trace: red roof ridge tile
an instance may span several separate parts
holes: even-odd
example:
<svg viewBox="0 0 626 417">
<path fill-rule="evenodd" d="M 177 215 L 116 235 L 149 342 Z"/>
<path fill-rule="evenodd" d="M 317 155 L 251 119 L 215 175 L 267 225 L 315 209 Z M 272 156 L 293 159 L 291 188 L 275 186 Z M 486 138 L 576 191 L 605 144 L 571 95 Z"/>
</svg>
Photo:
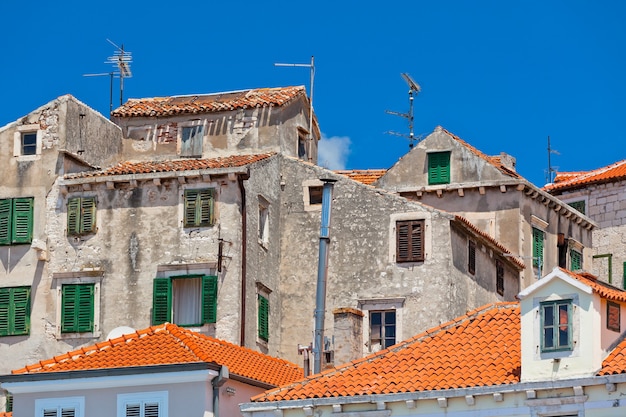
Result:
<svg viewBox="0 0 626 417">
<path fill-rule="evenodd" d="M 553 183 L 544 186 L 544 190 L 549 191 L 554 191 L 567 189 L 584 187 L 586 185 L 603 183 L 622 180 L 626 179 L 626 159 L 596 169 L 587 171 L 577 171 L 557 173 Z"/>
</svg>

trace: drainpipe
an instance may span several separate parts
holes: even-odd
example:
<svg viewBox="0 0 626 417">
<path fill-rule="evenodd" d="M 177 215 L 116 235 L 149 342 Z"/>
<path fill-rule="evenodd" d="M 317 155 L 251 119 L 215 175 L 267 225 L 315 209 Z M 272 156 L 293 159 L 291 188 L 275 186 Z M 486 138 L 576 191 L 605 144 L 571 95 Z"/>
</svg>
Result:
<svg viewBox="0 0 626 417">
<path fill-rule="evenodd" d="M 243 181 L 249 176 L 239 175 L 237 179 L 241 196 L 241 219 L 242 223 L 241 242 L 241 292 L 240 296 L 241 298 L 240 305 L 241 303 L 240 338 L 240 346 L 245 346 L 246 314 L 246 291 L 247 281 L 246 277 L 247 273 L 246 267 L 247 261 L 247 219 L 246 196 L 246 192 Z"/>
<path fill-rule="evenodd" d="M 324 338 L 324 320 L 325 310 L 326 282 L 328 270 L 328 246 L 330 241 L 329 232 L 332 195 L 333 186 L 336 180 L 332 179 L 321 179 L 324 183 L 323 187 L 321 221 L 319 247 L 318 270 L 315 316 L 315 324 L 313 353 L 314 357 L 314 374 L 321 372 L 322 353 Z"/>
<path fill-rule="evenodd" d="M 601 258 L 608 258 L 608 283 L 611 284 L 612 282 L 612 253 L 607 253 L 609 254 L 605 254 L 593 255 L 592 259 Z M 623 286 L 626 290 L 626 284 L 625 286 L 623 282 Z"/>
<path fill-rule="evenodd" d="M 213 417 L 219 417 L 219 391 L 220 387 L 224 385 L 229 378 L 229 371 L 227 366 L 223 365 L 220 368 L 219 375 L 214 378 L 211 382 L 213 387 Z"/>
</svg>

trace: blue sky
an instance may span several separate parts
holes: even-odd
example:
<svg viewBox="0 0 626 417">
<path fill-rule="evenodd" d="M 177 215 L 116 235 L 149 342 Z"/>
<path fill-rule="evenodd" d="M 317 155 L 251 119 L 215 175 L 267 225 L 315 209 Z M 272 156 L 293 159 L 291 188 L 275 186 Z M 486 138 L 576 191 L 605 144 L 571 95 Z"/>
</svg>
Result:
<svg viewBox="0 0 626 417">
<path fill-rule="evenodd" d="M 11 122 L 58 96 L 69 93 L 104 114 L 109 114 L 109 77 L 82 77 L 87 73 L 107 73 L 114 67 L 104 62 L 115 52 L 107 38 L 131 52 L 133 77 L 125 80 L 124 98 L 149 97 L 239 90 L 249 88 L 309 85 L 309 69 L 275 67 L 273 63 L 307 63 L 315 56 L 314 105 L 330 156 L 322 162 L 332 168 L 389 168 L 408 150 L 408 139 L 385 132 L 409 133 L 406 119 L 385 111 L 408 112 L 408 88 L 400 74 L 406 72 L 423 88 L 414 101 L 415 135 L 430 133 L 439 124 L 489 155 L 507 152 L 516 157 L 518 172 L 539 186 L 546 180 L 548 135 L 559 154 L 552 154 L 552 165 L 562 171 L 594 169 L 626 158 L 626 2 L 616 0 L 598 1 L 563 0 L 545 1 L 326 1 L 230 1 L 167 2 L 159 0 L 112 3 L 75 1 L 47 2 L 36 0 L 27 4 L 7 0 L 0 4 L 2 57 L 0 68 L 0 127 Z M 119 105 L 119 84 L 115 79 L 114 106 Z"/>
</svg>

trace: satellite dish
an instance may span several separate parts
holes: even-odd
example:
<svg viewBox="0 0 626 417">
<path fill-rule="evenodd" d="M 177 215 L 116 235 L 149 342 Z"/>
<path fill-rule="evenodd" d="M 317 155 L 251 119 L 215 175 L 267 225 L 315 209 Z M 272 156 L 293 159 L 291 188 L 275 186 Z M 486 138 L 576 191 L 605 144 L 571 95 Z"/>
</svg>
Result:
<svg viewBox="0 0 626 417">
<path fill-rule="evenodd" d="M 106 339 L 108 340 L 117 338 L 123 335 L 134 333 L 136 332 L 136 330 L 130 327 L 126 326 L 121 326 L 115 328 L 109 332 Z"/>
</svg>

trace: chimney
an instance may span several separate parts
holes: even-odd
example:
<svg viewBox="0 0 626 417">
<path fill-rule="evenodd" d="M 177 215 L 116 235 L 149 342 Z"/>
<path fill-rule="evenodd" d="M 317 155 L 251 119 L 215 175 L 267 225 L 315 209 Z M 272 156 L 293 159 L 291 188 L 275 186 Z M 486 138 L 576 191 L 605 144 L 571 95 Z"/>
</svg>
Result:
<svg viewBox="0 0 626 417">
<path fill-rule="evenodd" d="M 364 314 L 359 310 L 352 308 L 338 308 L 333 310 L 334 320 L 334 365 L 338 365 L 358 359 L 363 356 L 363 344 L 362 325 Z"/>
<path fill-rule="evenodd" d="M 516 172 L 516 158 L 510 155 L 503 152 L 501 152 L 500 155 L 500 161 L 503 166 L 514 172 Z"/>
</svg>

